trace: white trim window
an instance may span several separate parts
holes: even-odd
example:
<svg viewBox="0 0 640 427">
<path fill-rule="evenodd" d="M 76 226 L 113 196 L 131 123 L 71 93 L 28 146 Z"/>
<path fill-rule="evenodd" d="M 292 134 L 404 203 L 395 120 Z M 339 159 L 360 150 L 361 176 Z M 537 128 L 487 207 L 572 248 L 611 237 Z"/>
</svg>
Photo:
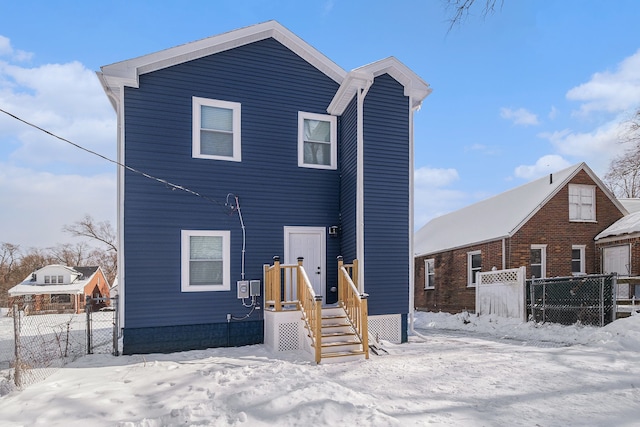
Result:
<svg viewBox="0 0 640 427">
<path fill-rule="evenodd" d="M 425 281 L 425 289 L 435 289 L 435 259 L 431 258 L 424 261 Z"/>
<path fill-rule="evenodd" d="M 537 278 L 546 278 L 546 252 L 547 244 L 532 244 L 530 251 L 530 260 L 531 276 Z"/>
<path fill-rule="evenodd" d="M 202 98 L 193 96 L 192 101 L 193 128 L 192 139 L 192 157 L 197 158 L 233 161 L 241 162 L 241 103 Z"/>
<path fill-rule="evenodd" d="M 586 245 L 572 245 L 571 260 L 571 269 L 572 275 L 582 275 L 586 274 L 585 263 L 585 259 Z"/>
<path fill-rule="evenodd" d="M 477 283 L 477 274 L 482 271 L 482 260 L 481 251 L 473 251 L 467 253 L 468 281 L 468 287 L 475 287 Z"/>
<path fill-rule="evenodd" d="M 596 221 L 595 190 L 595 186 L 591 185 L 573 184 L 569 184 L 569 221 Z"/>
<path fill-rule="evenodd" d="M 230 291 L 230 231 L 182 230 L 181 235 L 181 292 Z"/>
<path fill-rule="evenodd" d="M 337 169 L 337 119 L 335 116 L 302 112 L 298 112 L 298 166 L 302 167 L 324 169 Z"/>
</svg>

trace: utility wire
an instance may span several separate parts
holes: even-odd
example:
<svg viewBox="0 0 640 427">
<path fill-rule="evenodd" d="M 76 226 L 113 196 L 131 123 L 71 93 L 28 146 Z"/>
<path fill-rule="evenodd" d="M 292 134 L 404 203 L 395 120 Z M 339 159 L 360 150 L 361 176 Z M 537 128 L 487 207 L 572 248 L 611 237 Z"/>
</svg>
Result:
<svg viewBox="0 0 640 427">
<path fill-rule="evenodd" d="M 166 180 L 149 174 L 119 162 L 82 146 L 69 140 L 59 136 L 45 129 L 38 126 L 0 108 L 0 112 L 4 113 L 9 116 L 23 123 L 75 147 L 96 156 L 125 169 L 163 184 L 173 190 L 177 189 L 196 196 L 223 207 L 225 206 L 216 200 L 203 195 L 186 187 L 172 183 Z"/>
</svg>

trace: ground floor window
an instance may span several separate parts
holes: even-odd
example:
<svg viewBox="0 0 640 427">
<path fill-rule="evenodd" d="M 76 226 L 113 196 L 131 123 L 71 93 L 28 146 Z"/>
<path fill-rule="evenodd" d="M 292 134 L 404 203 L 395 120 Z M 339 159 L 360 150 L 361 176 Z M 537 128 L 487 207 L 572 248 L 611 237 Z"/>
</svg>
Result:
<svg viewBox="0 0 640 427">
<path fill-rule="evenodd" d="M 181 247 L 181 291 L 186 292 L 217 291 L 230 291 L 230 231 L 182 230 Z"/>
</svg>

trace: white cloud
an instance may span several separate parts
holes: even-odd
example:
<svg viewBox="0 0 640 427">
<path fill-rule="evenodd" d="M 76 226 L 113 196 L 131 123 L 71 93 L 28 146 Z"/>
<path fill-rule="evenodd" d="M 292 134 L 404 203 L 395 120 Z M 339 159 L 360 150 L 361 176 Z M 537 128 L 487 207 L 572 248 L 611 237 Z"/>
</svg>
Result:
<svg viewBox="0 0 640 427">
<path fill-rule="evenodd" d="M 449 186 L 459 179 L 457 170 L 450 168 L 431 168 L 423 167 L 415 170 L 414 175 L 414 209 L 415 213 L 414 218 L 414 228 L 417 230 L 433 218 L 455 210 L 467 203 L 468 199 L 464 192 L 443 188 Z"/>
<path fill-rule="evenodd" d="M 115 114 L 102 90 L 95 73 L 77 62 L 65 64 L 49 64 L 30 68 L 0 62 L 0 104 L 4 110 L 66 139 L 112 158 L 116 155 L 116 121 Z M 16 148 L 9 154 L 12 164 L 44 168 L 52 164 L 58 167 L 65 164 L 92 170 L 108 165 L 103 160 L 75 148 L 68 144 L 3 114 L 0 118 L 0 141 L 9 139 Z"/>
<path fill-rule="evenodd" d="M 0 197 L 3 207 L 0 211 L 0 240 L 27 247 L 32 246 L 45 247 L 73 239 L 60 231 L 63 225 L 72 223 L 88 213 L 98 220 L 115 221 L 116 201 L 116 173 L 114 165 L 0 112 Z M 14 115 L 75 143 L 113 159 L 116 154 L 116 116 L 94 73 L 78 62 L 32 66 L 18 65 L 16 61 L 27 57 L 12 47 L 8 38 L 0 36 L 0 57 L 9 59 L 0 62 L 0 108 Z"/>
<path fill-rule="evenodd" d="M 596 73 L 592 76 L 591 80 L 569 90 L 565 96 L 570 100 L 584 102 L 580 107 L 579 114 L 587 114 L 591 112 L 603 111 L 615 113 L 634 108 L 640 105 L 640 49 L 636 53 L 625 59 L 618 65 L 615 71 L 607 71 Z"/>
<path fill-rule="evenodd" d="M 605 171 L 612 158 L 621 153 L 627 147 L 620 143 L 625 124 L 619 120 L 614 120 L 599 127 L 590 132 L 579 133 L 568 130 L 557 131 L 552 133 L 543 133 L 538 136 L 549 140 L 555 149 L 560 155 L 574 158 L 578 160 L 587 162 L 592 169 L 599 175 Z"/>
<path fill-rule="evenodd" d="M 500 116 L 505 119 L 511 121 L 517 125 L 529 126 L 534 125 L 540 124 L 536 115 L 523 108 L 520 108 L 516 110 L 508 108 L 501 108 L 500 112 Z"/>
<path fill-rule="evenodd" d="M 550 173 L 556 172 L 572 165 L 562 157 L 558 155 L 545 155 L 536 161 L 535 165 L 521 165 L 515 168 L 514 173 L 516 177 L 522 178 L 528 180 L 532 180 Z"/>
<path fill-rule="evenodd" d="M 47 247 L 71 241 L 72 237 L 62 232 L 62 227 L 82 218 L 87 212 L 97 220 L 109 220 L 115 227 L 116 185 L 116 173 L 107 173 L 91 176 L 83 176 L 72 174 L 54 174 L 0 163 L 0 200 L 6 201 L 0 211 L 0 226 L 2 230 L 1 241 L 17 244 L 25 248 L 32 247 Z"/>
<path fill-rule="evenodd" d="M 32 58 L 33 54 L 25 51 L 19 50 L 14 50 L 11 44 L 10 39 L 4 36 L 0 35 L 0 57 L 4 56 L 9 57 L 14 61 L 27 61 Z"/>
<path fill-rule="evenodd" d="M 553 120 L 557 118 L 559 113 L 556 107 L 554 106 L 552 106 L 549 113 L 548 114 L 548 118 L 551 120 Z"/>
<path fill-rule="evenodd" d="M 415 170 L 414 175 L 414 185 L 418 188 L 430 188 L 446 186 L 459 179 L 459 176 L 457 170 L 450 168 L 446 169 L 442 168 L 433 168 L 423 167 Z"/>
</svg>

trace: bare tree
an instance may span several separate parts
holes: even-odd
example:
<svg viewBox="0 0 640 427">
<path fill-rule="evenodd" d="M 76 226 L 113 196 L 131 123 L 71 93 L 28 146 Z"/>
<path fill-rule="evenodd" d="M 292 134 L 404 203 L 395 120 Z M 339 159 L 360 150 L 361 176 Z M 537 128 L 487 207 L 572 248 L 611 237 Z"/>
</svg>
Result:
<svg viewBox="0 0 640 427">
<path fill-rule="evenodd" d="M 116 234 L 110 222 L 107 221 L 97 222 L 88 214 L 84 214 L 86 215 L 80 220 L 70 225 L 65 225 L 62 230 L 69 233 L 75 237 L 86 237 L 97 241 L 105 245 L 108 251 L 112 251 L 117 253 L 116 238 Z"/>
<path fill-rule="evenodd" d="M 626 150 L 623 154 L 615 158 L 611 161 L 607 172 L 604 177 L 604 183 L 617 197 L 626 198 L 636 198 L 640 197 L 640 109 L 630 119 L 621 124 L 622 130 L 619 137 L 620 143 L 629 144 L 631 147 Z"/>
<path fill-rule="evenodd" d="M 449 29 L 453 28 L 456 24 L 460 24 L 470 13 L 470 11 L 476 2 L 476 0 L 446 0 L 446 8 L 452 11 L 452 15 L 450 19 L 450 25 Z M 501 9 L 505 0 L 484 0 L 484 7 L 482 11 L 482 16 L 484 17 L 495 12 L 497 4 Z"/>
<path fill-rule="evenodd" d="M 616 197 L 627 198 L 635 198 L 640 197 L 640 151 L 637 147 L 627 151 L 622 155 L 613 159 L 610 164 L 607 172 L 604 178 L 605 185 L 613 192 Z"/>
<path fill-rule="evenodd" d="M 83 266 L 94 263 L 90 262 L 91 254 L 91 249 L 86 242 L 77 242 L 79 243 L 72 244 L 68 243 L 59 245 L 49 249 L 50 254 L 54 259 L 56 263 L 72 267 L 73 266 Z"/>
<path fill-rule="evenodd" d="M 83 255 L 84 257 L 83 261 L 84 265 L 93 265 L 101 267 L 109 283 L 113 283 L 117 273 L 117 254 L 116 233 L 109 221 L 96 222 L 88 213 L 83 218 L 70 225 L 65 225 L 62 230 L 69 233 L 75 237 L 84 237 L 100 243 L 103 249 L 96 249 L 90 252 L 84 251 Z M 71 247 L 67 247 L 64 249 L 75 249 L 75 255 L 79 256 L 78 249 L 88 249 L 88 247 L 81 248 L 77 246 L 75 248 Z M 83 265 L 79 263 L 74 265 Z M 66 252 L 65 255 L 70 255 Z"/>
</svg>

